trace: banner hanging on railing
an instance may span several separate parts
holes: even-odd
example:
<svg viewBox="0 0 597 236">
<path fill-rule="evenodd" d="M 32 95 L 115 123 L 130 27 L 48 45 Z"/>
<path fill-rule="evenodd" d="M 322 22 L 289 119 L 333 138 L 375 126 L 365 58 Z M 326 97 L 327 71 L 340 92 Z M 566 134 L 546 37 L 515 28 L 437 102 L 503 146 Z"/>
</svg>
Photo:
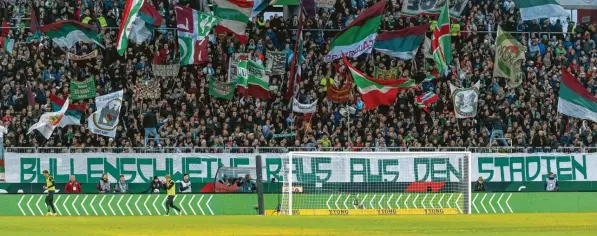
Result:
<svg viewBox="0 0 597 236">
<path fill-rule="evenodd" d="M 67 155 L 57 154 L 33 154 L 5 153 L 6 183 L 41 183 L 45 181 L 42 174 L 42 170 L 49 170 L 58 183 L 66 183 L 70 175 L 74 175 L 82 183 L 96 183 L 103 173 L 107 173 L 112 183 L 122 174 L 131 183 L 148 183 L 155 176 L 173 175 L 175 180 L 182 179 L 182 173 L 189 173 L 192 181 L 199 182 L 212 182 L 219 166 L 240 167 L 255 167 L 255 154 L 206 154 L 202 153 L 172 154 L 163 153 L 155 154 L 76 153 Z M 435 154 L 431 157 L 417 153 L 402 153 L 398 155 L 390 155 L 367 153 L 338 158 L 331 151 L 329 156 L 319 153 L 317 157 L 293 157 L 295 169 L 294 174 L 295 182 L 299 183 L 304 181 L 325 183 L 344 182 L 461 182 L 463 170 L 461 153 L 445 153 Z M 482 176 L 486 182 L 542 182 L 552 171 L 560 181 L 597 181 L 597 154 L 565 154 L 561 153 L 515 154 L 471 154 L 471 182 Z M 264 179 L 283 181 L 282 165 L 283 159 L 288 158 L 287 154 L 261 154 L 264 159 Z"/>
</svg>

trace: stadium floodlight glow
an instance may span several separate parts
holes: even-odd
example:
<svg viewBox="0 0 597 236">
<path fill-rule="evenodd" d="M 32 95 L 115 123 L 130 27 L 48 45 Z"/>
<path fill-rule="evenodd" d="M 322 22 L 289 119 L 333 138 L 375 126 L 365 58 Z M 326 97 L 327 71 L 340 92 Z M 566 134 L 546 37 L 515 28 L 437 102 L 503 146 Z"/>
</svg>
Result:
<svg viewBox="0 0 597 236">
<path fill-rule="evenodd" d="M 282 160 L 283 191 L 280 209 L 281 215 L 388 215 L 411 214 L 471 214 L 471 152 L 290 152 Z"/>
</svg>

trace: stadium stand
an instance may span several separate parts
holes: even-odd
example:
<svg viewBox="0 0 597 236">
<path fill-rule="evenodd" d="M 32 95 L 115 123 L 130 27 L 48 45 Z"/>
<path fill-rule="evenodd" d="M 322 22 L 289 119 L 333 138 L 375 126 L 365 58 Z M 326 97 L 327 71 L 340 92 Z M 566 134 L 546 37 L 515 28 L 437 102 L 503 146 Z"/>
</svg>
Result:
<svg viewBox="0 0 597 236">
<path fill-rule="evenodd" d="M 16 151 L 18 147 L 54 147 L 85 148 L 98 147 L 120 149 L 158 145 L 153 136 L 146 140 L 145 128 L 155 125 L 158 129 L 160 146 L 176 152 L 198 148 L 235 148 L 239 151 L 251 151 L 240 147 L 276 148 L 281 147 L 374 150 L 380 151 L 396 148 L 411 148 L 508 146 L 526 148 L 597 147 L 597 124 L 558 114 L 557 107 L 560 72 L 564 67 L 580 80 L 594 96 L 597 92 L 597 26 L 593 24 L 550 20 L 527 22 L 520 20 L 519 10 L 501 0 L 471 0 L 459 19 L 452 19 L 453 68 L 459 67 L 463 73 L 457 74 L 455 68 L 448 78 L 442 76 L 432 82 L 422 82 L 427 75 L 436 74 L 433 61 L 420 52 L 414 61 L 403 61 L 375 52 L 369 56 L 359 58 L 359 69 L 372 76 L 376 68 L 398 68 L 399 76 L 415 79 L 421 86 L 401 92 L 394 104 L 371 110 L 364 109 L 355 87 L 348 102 L 337 103 L 327 100 L 327 89 L 340 89 L 348 82 L 338 60 L 330 63 L 323 63 L 331 38 L 341 29 L 347 25 L 366 7 L 373 5 L 375 1 L 338 1 L 334 12 L 320 9 L 314 18 L 305 21 L 305 47 L 299 89 L 299 101 L 317 101 L 317 112 L 307 116 L 293 114 L 284 97 L 287 76 L 273 76 L 270 81 L 271 99 L 242 98 L 237 95 L 231 100 L 215 99 L 208 95 L 208 74 L 221 81 L 227 80 L 229 58 L 233 53 L 248 52 L 251 59 L 263 62 L 267 52 L 275 50 L 291 55 L 299 18 L 273 16 L 264 20 L 262 14 L 248 25 L 249 44 L 243 46 L 229 36 L 218 35 L 209 45 L 209 63 L 182 67 L 174 77 L 155 76 L 151 64 L 166 65 L 179 63 L 173 1 L 148 0 L 166 21 L 154 30 L 150 40 L 140 46 L 130 42 L 126 56 L 119 56 L 114 48 L 124 0 L 51 1 L 33 0 L 33 7 L 19 0 L 16 5 L 6 4 L 0 15 L 2 19 L 1 40 L 16 39 L 12 57 L 3 49 L 0 53 L 0 118 L 9 131 L 4 140 L 6 149 Z M 93 99 L 77 101 L 77 105 L 87 104 L 80 126 L 59 127 L 48 141 L 37 132 L 27 135 L 27 130 L 45 112 L 51 109 L 50 95 L 66 98 L 71 81 L 79 81 L 94 77 L 98 96 L 124 88 L 125 100 L 116 138 L 110 138 L 89 133 L 86 119 L 95 109 Z M 493 77 L 494 55 L 492 48 L 498 24 L 527 47 L 523 84 L 515 89 L 507 88 L 505 79 Z M 76 20 L 99 28 L 105 49 L 93 44 L 79 43 L 69 50 L 57 47 L 42 35 L 41 41 L 30 29 L 30 19 L 37 19 L 40 26 L 62 19 Z M 455 119 L 448 80 L 464 86 L 481 81 L 480 97 L 477 116 L 469 119 Z M 380 30 L 389 31 L 429 23 L 433 26 L 436 22 L 429 17 L 399 17 L 400 1 L 388 1 Z M 425 91 L 435 91 L 440 100 L 429 107 L 430 113 L 423 112 L 415 103 L 415 97 Z M 492 129 L 503 125 L 504 139 L 490 139 Z M 69 55 L 88 55 L 94 50 L 99 51 L 97 58 L 74 60 Z M 357 112 L 349 120 L 341 111 L 349 105 Z M 156 125 L 143 116 L 154 112 Z"/>
</svg>

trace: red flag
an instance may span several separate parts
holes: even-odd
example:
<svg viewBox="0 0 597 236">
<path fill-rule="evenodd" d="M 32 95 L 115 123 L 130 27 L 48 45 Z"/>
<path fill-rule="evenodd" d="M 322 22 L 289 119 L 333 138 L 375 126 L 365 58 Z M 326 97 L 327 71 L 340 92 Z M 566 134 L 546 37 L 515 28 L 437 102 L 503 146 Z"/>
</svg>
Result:
<svg viewBox="0 0 597 236">
<path fill-rule="evenodd" d="M 299 14 L 296 41 L 294 48 L 294 52 L 292 57 L 290 73 L 288 79 L 287 86 L 287 90 L 285 96 L 285 98 L 290 100 L 291 97 L 295 96 L 295 87 L 298 82 L 298 78 L 299 80 L 301 71 L 299 60 L 299 50 L 300 46 L 298 45 L 302 43 L 302 33 L 304 17 L 302 8 Z"/>
</svg>

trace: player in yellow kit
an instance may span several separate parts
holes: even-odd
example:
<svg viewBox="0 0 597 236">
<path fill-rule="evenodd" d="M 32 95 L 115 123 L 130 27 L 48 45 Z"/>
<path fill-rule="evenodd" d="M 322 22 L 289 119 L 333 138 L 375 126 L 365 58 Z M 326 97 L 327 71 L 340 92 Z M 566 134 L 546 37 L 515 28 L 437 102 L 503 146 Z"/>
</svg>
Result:
<svg viewBox="0 0 597 236">
<path fill-rule="evenodd" d="M 171 208 L 175 209 L 178 213 L 180 215 L 182 214 L 180 209 L 173 204 L 174 198 L 176 194 L 176 183 L 172 180 L 170 175 L 168 173 L 165 177 L 165 181 L 163 185 L 167 192 L 167 196 L 166 209 L 167 209 L 166 216 L 170 215 L 169 214 L 170 208 Z"/>
<path fill-rule="evenodd" d="M 56 210 L 53 202 L 53 198 L 55 191 L 55 186 L 53 177 L 49 174 L 48 170 L 43 170 L 42 172 L 44 176 L 46 179 L 46 183 L 47 184 L 42 187 L 47 190 L 47 194 L 45 200 L 45 201 L 47 208 L 47 212 L 46 216 L 56 216 Z M 52 213 L 49 213 L 51 209 Z"/>
</svg>

